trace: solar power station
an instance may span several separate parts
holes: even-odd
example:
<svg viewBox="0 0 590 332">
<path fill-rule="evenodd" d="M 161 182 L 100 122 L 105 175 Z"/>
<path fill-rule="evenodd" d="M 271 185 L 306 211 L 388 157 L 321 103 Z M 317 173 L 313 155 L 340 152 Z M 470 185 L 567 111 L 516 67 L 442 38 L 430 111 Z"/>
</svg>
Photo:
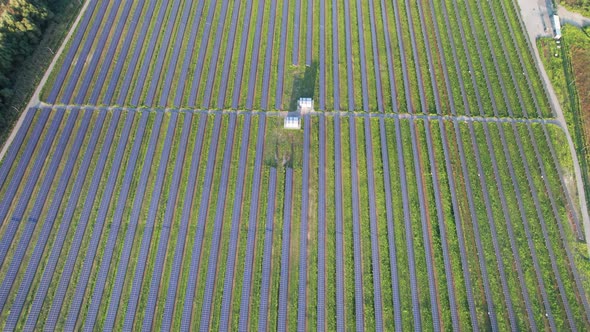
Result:
<svg viewBox="0 0 590 332">
<path fill-rule="evenodd" d="M 22 115 L 0 164 L 0 327 L 7 331 L 152 331 L 220 330 L 225 331 L 358 331 L 527 330 L 582 331 L 590 329 L 589 274 L 586 217 L 563 124 L 549 98 L 515 0 L 364 0 L 87 0 L 40 88 L 39 99 Z"/>
</svg>

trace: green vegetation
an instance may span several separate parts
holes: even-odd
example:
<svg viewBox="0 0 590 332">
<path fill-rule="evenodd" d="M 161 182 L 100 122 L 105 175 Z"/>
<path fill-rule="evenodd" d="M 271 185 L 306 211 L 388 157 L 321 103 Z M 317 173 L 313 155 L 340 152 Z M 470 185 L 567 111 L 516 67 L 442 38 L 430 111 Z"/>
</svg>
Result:
<svg viewBox="0 0 590 332">
<path fill-rule="evenodd" d="M 537 40 L 537 46 L 546 71 L 550 79 L 565 117 L 577 154 L 580 165 L 582 177 L 586 194 L 586 199 L 590 204 L 590 154 L 588 150 L 590 146 L 590 119 L 588 111 L 590 107 L 590 101 L 589 97 L 590 85 L 587 75 L 587 69 L 590 62 L 590 40 L 588 36 L 589 28 L 581 29 L 565 24 L 562 31 L 561 45 L 557 45 L 553 39 L 546 38 Z"/>
<path fill-rule="evenodd" d="M 556 2 L 565 7 L 573 11 L 574 11 L 578 12 L 587 17 L 590 16 L 590 1 L 586 0 L 564 0 L 562 1 L 556 1 Z"/>
</svg>

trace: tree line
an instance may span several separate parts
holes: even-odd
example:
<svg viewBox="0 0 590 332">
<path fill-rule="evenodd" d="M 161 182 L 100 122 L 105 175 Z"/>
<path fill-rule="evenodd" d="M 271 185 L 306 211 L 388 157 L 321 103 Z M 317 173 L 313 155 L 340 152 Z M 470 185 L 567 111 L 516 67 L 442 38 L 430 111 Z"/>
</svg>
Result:
<svg viewBox="0 0 590 332">
<path fill-rule="evenodd" d="M 37 0 L 9 0 L 0 4 L 0 128 L 5 128 L 9 125 L 14 114 L 10 107 L 9 102 L 14 92 L 14 81 L 17 76 L 25 58 L 33 52 L 40 41 L 48 21 L 53 15 L 50 9 L 53 1 Z"/>
</svg>

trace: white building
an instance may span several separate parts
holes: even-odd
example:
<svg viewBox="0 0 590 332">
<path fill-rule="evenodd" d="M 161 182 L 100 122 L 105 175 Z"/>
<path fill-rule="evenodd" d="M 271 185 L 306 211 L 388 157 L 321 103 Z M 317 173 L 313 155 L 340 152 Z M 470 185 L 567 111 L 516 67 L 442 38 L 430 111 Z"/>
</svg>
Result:
<svg viewBox="0 0 590 332">
<path fill-rule="evenodd" d="M 309 98 L 300 98 L 298 101 L 298 111 L 301 112 L 310 112 L 314 111 L 314 103 L 313 99 Z"/>
<path fill-rule="evenodd" d="M 553 18 L 554 27 L 555 35 L 554 39 L 560 39 L 562 36 L 561 31 L 561 27 L 560 20 L 558 15 L 554 15 Z"/>
<path fill-rule="evenodd" d="M 300 117 L 296 116 L 286 116 L 284 120 L 284 128 L 286 129 L 290 129 L 297 130 L 301 129 L 301 121 Z"/>
</svg>

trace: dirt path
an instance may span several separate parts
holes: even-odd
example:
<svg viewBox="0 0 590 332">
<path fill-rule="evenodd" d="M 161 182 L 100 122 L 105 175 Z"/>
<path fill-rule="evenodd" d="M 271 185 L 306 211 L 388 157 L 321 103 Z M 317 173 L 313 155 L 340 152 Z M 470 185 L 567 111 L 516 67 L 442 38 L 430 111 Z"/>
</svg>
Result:
<svg viewBox="0 0 590 332">
<path fill-rule="evenodd" d="M 563 25 L 564 24 L 569 24 L 573 25 L 577 27 L 581 27 L 590 26 L 590 18 L 584 16 L 578 13 L 572 12 L 562 6 L 558 6 L 558 14 Z"/>
</svg>

